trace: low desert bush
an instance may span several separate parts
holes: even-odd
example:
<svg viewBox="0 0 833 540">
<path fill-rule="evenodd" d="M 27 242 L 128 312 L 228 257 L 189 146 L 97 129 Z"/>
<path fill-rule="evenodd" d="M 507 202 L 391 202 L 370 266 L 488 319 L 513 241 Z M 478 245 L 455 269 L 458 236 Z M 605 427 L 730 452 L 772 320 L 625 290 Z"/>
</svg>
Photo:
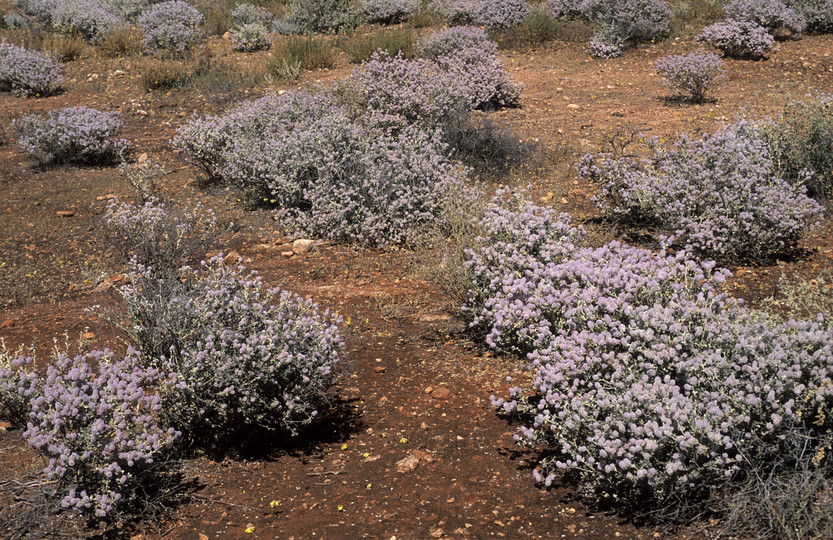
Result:
<svg viewBox="0 0 833 540">
<path fill-rule="evenodd" d="M 157 392 L 165 383 L 158 370 L 143 366 L 138 354 L 131 350 L 122 358 L 117 359 L 110 351 L 96 351 L 73 358 L 60 354 L 47 368 L 44 376 L 32 370 L 31 359 L 20 357 L 7 367 L 0 367 L 0 397 L 11 391 L 25 397 L 28 421 L 23 437 L 41 456 L 46 464 L 43 471 L 47 479 L 55 483 L 61 508 L 92 514 L 95 518 L 102 519 L 141 504 L 145 489 L 166 467 L 166 456 L 180 435 L 173 429 L 164 429 L 156 422 L 163 401 Z"/>
<path fill-rule="evenodd" d="M 507 125 L 480 112 L 461 110 L 450 117 L 443 128 L 443 137 L 448 146 L 451 157 L 470 167 L 482 178 L 506 179 L 505 173 L 529 165 L 538 150 L 534 144 L 523 140 Z"/>
<path fill-rule="evenodd" d="M 670 55 L 664 57 L 654 64 L 655 69 L 663 76 L 665 84 L 676 94 L 686 96 L 695 103 L 703 103 L 706 99 L 707 94 L 713 91 L 719 81 L 725 77 L 725 70 L 723 61 L 714 53 L 693 52 L 685 55 Z"/>
<path fill-rule="evenodd" d="M 259 50 L 266 50 L 270 49 L 272 44 L 270 35 L 266 27 L 260 23 L 251 23 L 235 28 L 232 32 L 232 44 L 234 50 L 242 52 L 253 52 Z"/>
<path fill-rule="evenodd" d="M 671 34 L 675 36 L 690 35 L 700 31 L 704 27 L 719 21 L 722 21 L 725 17 L 723 10 L 726 0 L 679 0 L 674 2 L 669 3 L 673 14 L 671 22 Z"/>
<path fill-rule="evenodd" d="M 73 0 L 62 2 L 54 2 L 49 17 L 52 29 L 57 32 L 72 35 L 79 35 L 94 44 L 100 42 L 112 33 L 125 26 L 126 22 L 121 16 L 112 12 L 103 3 L 96 0 Z"/>
<path fill-rule="evenodd" d="M 478 3 L 474 12 L 474 23 L 491 29 L 510 28 L 518 25 L 530 14 L 531 9 L 526 0 L 480 0 Z"/>
<path fill-rule="evenodd" d="M 784 320 L 795 319 L 812 319 L 820 315 L 829 321 L 833 315 L 833 268 L 829 265 L 810 278 L 782 273 L 775 287 L 775 294 L 762 300 L 761 307 L 769 313 Z"/>
<path fill-rule="evenodd" d="M 182 55 L 202 41 L 203 35 L 200 26 L 203 20 L 203 15 L 195 8 L 183 0 L 170 0 L 152 6 L 140 16 L 137 22 L 144 35 L 143 44 L 146 50 L 153 52 L 163 51 L 176 55 Z"/>
<path fill-rule="evenodd" d="M 98 48 L 103 56 L 113 58 L 139 55 L 142 50 L 142 34 L 135 28 L 130 27 L 117 30 L 109 35 L 98 44 Z"/>
<path fill-rule="evenodd" d="M 820 222 L 822 207 L 807 195 L 803 183 L 791 184 L 777 176 L 767 146 L 758 129 L 743 120 L 697 140 L 683 134 L 669 150 L 656 143 L 651 145 L 649 159 L 641 161 L 631 158 L 614 158 L 606 154 L 583 157 L 579 174 L 599 185 L 596 203 L 605 216 L 631 224 L 656 227 L 676 236 L 676 241 L 699 254 L 725 261 L 754 260 L 765 259 L 781 251 L 794 248 L 802 233 Z"/>
<path fill-rule="evenodd" d="M 764 57 L 775 45 L 775 39 L 761 26 L 755 23 L 738 21 L 729 21 L 716 23 L 707 27 L 696 37 L 696 41 L 718 49 L 726 56 L 732 58 L 749 58 L 756 59 Z"/>
<path fill-rule="evenodd" d="M 562 29 L 562 23 L 559 21 L 548 12 L 539 9 L 531 12 L 522 21 L 519 29 L 523 37 L 523 40 L 532 44 L 544 43 L 555 40 L 559 35 Z"/>
<path fill-rule="evenodd" d="M 87 48 L 87 44 L 85 40 L 76 35 L 48 34 L 41 39 L 40 45 L 40 49 L 62 62 L 70 62 L 78 59 L 83 55 Z"/>
<path fill-rule="evenodd" d="M 24 29 L 29 27 L 29 22 L 27 18 L 21 14 L 15 11 L 8 11 L 2 19 L 2 27 L 9 29 Z"/>
<path fill-rule="evenodd" d="M 184 85 L 189 76 L 188 70 L 184 63 L 180 61 L 170 60 L 150 60 L 143 68 L 141 75 L 141 80 L 142 86 L 146 91 L 159 90 L 169 90 Z"/>
<path fill-rule="evenodd" d="M 405 21 L 420 8 L 421 0 L 362 0 L 360 7 L 360 12 L 363 18 L 369 23 L 386 24 L 393 24 L 400 23 Z"/>
<path fill-rule="evenodd" d="M 274 18 L 273 14 L 262 6 L 255 5 L 248 3 L 240 3 L 231 12 L 233 26 L 239 28 L 251 24 L 257 23 L 263 26 L 267 26 L 271 24 Z"/>
<path fill-rule="evenodd" d="M 778 117 L 772 121 L 761 124 L 762 133 L 770 149 L 770 153 L 777 173 L 792 183 L 801 182 L 806 176 L 805 171 L 812 171 L 812 177 L 806 181 L 810 195 L 821 202 L 833 202 L 833 97 L 824 95 L 812 100 L 791 102 L 784 107 Z"/>
<path fill-rule="evenodd" d="M 297 65 L 302 69 L 312 70 L 333 67 L 337 61 L 336 51 L 331 42 L 323 38 L 300 36 L 288 36 L 280 41 L 273 56 L 267 63 L 267 69 L 275 75 L 285 64 L 290 66 Z"/>
<path fill-rule="evenodd" d="M 357 36 L 343 43 L 342 48 L 347 55 L 351 63 L 359 64 L 370 59 L 375 52 L 381 51 L 392 57 L 400 55 L 409 59 L 414 57 L 415 53 L 414 49 L 416 40 L 415 32 L 406 28 L 389 30 L 361 36 Z"/>
<path fill-rule="evenodd" d="M 476 14 L 480 5 L 480 0 L 431 0 L 430 5 L 431 10 L 447 22 L 450 26 L 475 24 L 475 20 Z"/>
<path fill-rule="evenodd" d="M 461 200 L 469 195 L 463 184 L 466 173 L 445 158 L 446 150 L 434 132 L 426 132 L 405 126 L 391 134 L 358 124 L 328 96 L 292 92 L 279 96 L 271 96 L 240 106 L 223 116 L 195 120 L 181 127 L 174 142 L 211 176 L 242 187 L 253 199 L 277 206 L 276 216 L 285 227 L 296 235 L 310 235 L 382 247 L 425 243 L 430 228 L 442 228 L 445 206 L 454 198 Z"/>
<path fill-rule="evenodd" d="M 46 116 L 34 115 L 25 115 L 14 121 L 13 126 L 18 135 L 18 145 L 27 157 L 34 160 L 41 166 L 71 162 L 84 164 L 97 163 L 110 163 L 121 160 L 129 148 L 129 141 L 117 138 L 121 131 L 123 124 L 118 113 L 105 112 L 83 106 L 50 111 Z"/>
<path fill-rule="evenodd" d="M 782 29 L 788 30 L 791 35 L 803 33 L 807 25 L 806 19 L 797 11 L 788 7 L 779 0 L 734 0 L 724 7 L 727 19 L 731 21 L 748 22 L 757 24 L 772 32 Z"/>
<path fill-rule="evenodd" d="M 219 256 L 193 270 L 186 269 L 167 277 L 150 275 L 139 265 L 130 276 L 130 284 L 122 288 L 127 317 L 142 349 L 162 348 L 161 356 L 152 356 L 151 363 L 170 375 L 172 384 L 160 387 L 160 394 L 170 405 L 160 412 L 165 423 L 181 430 L 185 443 L 196 447 L 230 443 L 239 433 L 254 429 L 278 430 L 294 434 L 314 420 L 325 404 L 327 390 L 337 379 L 342 367 L 341 353 L 342 343 L 337 326 L 338 319 L 318 309 L 312 302 L 278 289 L 265 289 L 259 277 L 239 267 L 224 265 Z"/>
<path fill-rule="evenodd" d="M 806 32 L 817 34 L 824 34 L 833 32 L 833 1 L 829 0 L 785 0 L 785 5 L 797 11 L 807 22 Z"/>
<path fill-rule="evenodd" d="M 17 94 L 33 97 L 47 96 L 55 94 L 61 91 L 64 80 L 60 64 L 54 60 L 37 51 L 32 51 L 13 45 L 5 43 L 0 43 L 0 90 L 13 92 Z"/>
<path fill-rule="evenodd" d="M 143 204 L 155 197 L 159 183 L 166 173 L 163 166 L 147 158 L 146 160 L 135 163 L 122 163 L 119 168 L 120 175 L 135 191 L 139 202 Z"/>
<path fill-rule="evenodd" d="M 472 27 L 455 27 L 424 36 L 418 40 L 416 48 L 418 56 L 431 60 L 436 64 L 454 90 L 469 108 L 497 108 L 518 106 L 520 98 L 520 87 L 512 81 L 497 53 L 497 46 L 483 29 Z"/>
<path fill-rule="evenodd" d="M 289 0 L 290 14 L 287 20 L 298 27 L 304 34 L 323 33 L 345 33 L 353 30 L 358 24 L 358 13 L 352 9 L 350 0 Z"/>
</svg>

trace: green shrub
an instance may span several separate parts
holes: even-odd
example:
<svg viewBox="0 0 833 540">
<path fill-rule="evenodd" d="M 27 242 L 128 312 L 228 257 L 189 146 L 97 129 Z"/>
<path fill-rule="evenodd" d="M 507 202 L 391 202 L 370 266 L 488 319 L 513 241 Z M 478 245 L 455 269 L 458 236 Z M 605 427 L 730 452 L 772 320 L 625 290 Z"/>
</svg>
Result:
<svg viewBox="0 0 833 540">
<path fill-rule="evenodd" d="M 288 20 L 298 26 L 304 34 L 309 34 L 321 32 L 326 33 L 343 33 L 351 31 L 358 25 L 358 13 L 351 8 L 349 0 L 289 0 L 291 12 Z"/>
<path fill-rule="evenodd" d="M 267 68 L 274 75 L 278 69 L 287 65 L 291 66 L 298 65 L 302 68 L 310 70 L 333 67 L 336 63 L 335 50 L 331 43 L 325 39 L 299 36 L 288 36 L 279 44 L 275 55 L 269 62 Z"/>
<path fill-rule="evenodd" d="M 373 53 L 380 49 L 392 57 L 397 56 L 400 52 L 404 58 L 411 58 L 415 56 L 414 48 L 416 40 L 416 35 L 414 30 L 402 29 L 387 30 L 380 32 L 354 38 L 344 43 L 342 48 L 349 58 L 351 63 L 359 64 L 369 59 Z"/>
</svg>

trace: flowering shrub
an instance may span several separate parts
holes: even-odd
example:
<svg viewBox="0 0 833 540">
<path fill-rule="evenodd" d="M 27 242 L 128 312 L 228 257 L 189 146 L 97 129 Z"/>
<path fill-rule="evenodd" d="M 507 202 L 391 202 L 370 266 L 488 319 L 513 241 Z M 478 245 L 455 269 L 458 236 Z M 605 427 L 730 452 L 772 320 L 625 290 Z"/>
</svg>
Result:
<svg viewBox="0 0 833 540">
<path fill-rule="evenodd" d="M 124 19 L 103 3 L 97 0 L 72 0 L 63 2 L 56 2 L 50 12 L 51 27 L 57 32 L 67 34 L 79 34 L 92 43 L 99 43 L 125 25 Z"/>
<path fill-rule="evenodd" d="M 592 38 L 588 45 L 587 51 L 593 58 L 608 59 L 618 57 L 622 55 L 627 45 L 625 38 L 618 32 L 616 28 L 605 24 Z"/>
<path fill-rule="evenodd" d="M 123 125 L 118 113 L 105 112 L 83 106 L 50 111 L 46 117 L 35 115 L 27 115 L 19 118 L 13 122 L 13 128 L 18 132 L 18 144 L 25 155 L 43 165 L 55 164 L 67 162 L 86 163 L 109 162 L 120 159 L 128 151 L 129 142 L 123 139 L 116 139 Z"/>
<path fill-rule="evenodd" d="M 695 38 L 697 42 L 706 44 L 720 50 L 725 56 L 735 58 L 761 58 L 775 46 L 775 40 L 763 27 L 755 23 L 738 21 L 719 22 L 707 27 Z"/>
<path fill-rule="evenodd" d="M 668 55 L 653 65 L 662 76 L 667 86 L 676 93 L 689 95 L 691 100 L 698 104 L 706 100 L 706 95 L 725 74 L 724 64 L 715 53 L 692 52 L 686 55 Z"/>
<path fill-rule="evenodd" d="M 734 0 L 724 7 L 725 16 L 731 21 L 750 22 L 755 23 L 771 31 L 784 28 L 794 33 L 800 33 L 804 31 L 807 25 L 806 19 L 797 11 L 788 7 L 779 0 Z"/>
<path fill-rule="evenodd" d="M 259 23 L 251 23 L 235 28 L 232 32 L 233 49 L 237 51 L 246 52 L 252 52 L 258 50 L 266 50 L 271 48 L 271 38 L 265 26 Z"/>
<path fill-rule="evenodd" d="M 153 361 L 173 376 L 173 384 L 161 387 L 160 392 L 172 404 L 160 412 L 168 423 L 179 428 L 188 442 L 223 442 L 242 430 L 255 427 L 286 430 L 293 433 L 316 418 L 328 388 L 336 381 L 341 364 L 340 351 L 342 343 L 336 324 L 338 320 L 326 312 L 320 312 L 315 304 L 279 289 L 265 290 L 259 277 L 239 267 L 224 266 L 219 255 L 196 270 L 179 274 L 168 289 L 159 288 L 160 278 L 151 276 L 139 266 L 131 277 L 131 283 L 122 289 L 129 314 L 140 335 L 148 335 L 163 327 L 179 329 L 164 355 Z"/>
<path fill-rule="evenodd" d="M 212 243 L 218 231 L 217 220 L 213 211 L 199 204 L 192 210 L 187 211 L 168 204 L 155 197 L 150 197 L 144 204 L 134 205 L 119 202 L 115 198 L 108 206 L 104 219 L 109 228 L 108 240 L 114 251 L 126 261 L 143 266 L 151 273 L 169 273 L 201 258 Z"/>
<path fill-rule="evenodd" d="M 434 61 L 443 73 L 449 86 L 460 95 L 460 99 L 470 108 L 513 107 L 519 105 L 520 95 L 520 87 L 512 82 L 497 54 L 497 45 L 489 39 L 487 33 L 482 29 L 464 26 L 451 28 L 424 36 L 418 40 L 416 47 L 417 56 Z"/>
<path fill-rule="evenodd" d="M 587 0 L 549 0 L 547 5 L 552 16 L 556 18 L 581 18 L 585 17 L 585 9 L 588 2 Z"/>
<path fill-rule="evenodd" d="M 813 33 L 821 34 L 833 32 L 833 0 L 785 0 L 785 5 L 797 11 L 807 22 L 807 31 Z"/>
<path fill-rule="evenodd" d="M 507 28 L 516 26 L 522 22 L 526 16 L 530 14 L 531 9 L 525 0 L 481 0 L 478 5 L 474 15 L 474 23 L 485 26 L 489 28 Z"/>
<path fill-rule="evenodd" d="M 445 151 L 436 134 L 405 125 L 392 132 L 380 132 L 374 127 L 363 127 L 349 118 L 346 112 L 335 104 L 331 96 L 290 92 L 280 96 L 270 96 L 241 106 L 222 116 L 193 121 L 179 130 L 175 143 L 215 177 L 240 186 L 256 198 L 278 206 L 277 216 L 287 228 L 297 233 L 379 246 L 418 244 L 425 241 L 431 224 L 442 226 L 445 220 L 443 210 L 450 199 L 468 196 L 463 184 L 465 173 L 445 158 Z"/>
<path fill-rule="evenodd" d="M 683 503 L 703 504 L 711 492 L 724 486 L 744 470 L 777 457 L 784 436 L 798 424 L 814 435 L 803 440 L 812 450 L 821 450 L 833 424 L 826 414 L 833 403 L 833 330 L 820 322 L 778 324 L 756 323 L 719 288 L 729 272 L 714 269 L 714 262 L 697 263 L 682 252 L 673 255 L 632 248 L 615 242 L 596 249 L 583 248 L 564 261 L 535 267 L 497 298 L 495 322 L 513 332 L 497 332 L 499 346 L 520 337 L 535 338 L 534 349 L 528 356 L 536 373 L 531 389 L 512 388 L 510 400 L 492 400 L 503 412 L 520 414 L 525 424 L 516 438 L 520 445 L 549 444 L 556 452 L 541 461 L 534 472 L 535 480 L 549 486 L 561 470 L 568 469 L 581 480 L 583 492 L 599 500 L 635 509 L 651 506 L 660 520 Z"/>
<path fill-rule="evenodd" d="M 59 63 L 37 51 L 32 51 L 7 43 L 0 43 L 0 91 L 11 91 L 18 94 L 29 96 L 47 96 L 57 93 L 61 90 L 64 80 Z"/>
<path fill-rule="evenodd" d="M 288 22 L 300 28 L 303 33 L 310 34 L 319 32 L 336 33 L 346 32 L 355 28 L 358 23 L 358 14 L 351 8 L 349 0 L 290 0 L 289 4 L 291 12 Z"/>
<path fill-rule="evenodd" d="M 452 25 L 465 25 L 474 23 L 480 6 L 481 0 L 432 0 L 430 4 L 432 10 L 439 14 Z"/>
<path fill-rule="evenodd" d="M 274 15 L 263 7 L 244 2 L 238 5 L 232 10 L 231 14 L 234 27 L 239 28 L 256 23 L 266 27 L 273 22 Z"/>
<path fill-rule="evenodd" d="M 393 24 L 405 21 L 420 8 L 420 0 L 362 0 L 360 7 L 360 11 L 365 20 L 370 23 Z"/>
<path fill-rule="evenodd" d="M 155 4 L 140 16 L 137 22 L 144 35 L 143 43 L 146 50 L 151 51 L 168 51 L 175 54 L 182 54 L 201 41 L 203 37 L 200 27 L 203 17 L 198 10 L 183 0 L 172 0 Z"/>
<path fill-rule="evenodd" d="M 582 159 L 580 172 L 584 177 L 600 184 L 596 203 L 605 215 L 629 222 L 654 225 L 677 236 L 677 240 L 696 252 L 725 261 L 765 258 L 779 251 L 794 247 L 802 232 L 819 223 L 822 207 L 805 194 L 806 190 L 802 184 L 791 185 L 775 175 L 767 147 L 757 129 L 746 122 L 739 122 L 697 140 L 684 135 L 668 150 L 654 145 L 651 158 L 642 162 L 629 158 L 614 159 L 610 155 L 586 156 Z"/>
<path fill-rule="evenodd" d="M 122 359 L 115 359 L 113 353 L 106 351 L 95 351 L 73 359 L 60 354 L 48 368 L 43 378 L 27 368 L 31 361 L 21 357 L 14 362 L 13 370 L 0 370 L 0 385 L 15 381 L 18 394 L 27 397 L 30 410 L 27 428 L 23 434 L 24 439 L 43 456 L 46 462 L 44 473 L 48 479 L 56 481 L 62 497 L 60 507 L 83 512 L 91 512 L 98 518 L 106 517 L 120 507 L 130 507 L 141 494 L 141 486 L 164 467 L 160 460 L 180 435 L 173 429 L 164 430 L 158 426 L 154 417 L 161 409 L 162 399 L 151 391 L 163 383 L 157 370 L 141 366 L 138 355 L 132 350 Z M 98 364 L 95 370 L 90 363 Z"/>
</svg>

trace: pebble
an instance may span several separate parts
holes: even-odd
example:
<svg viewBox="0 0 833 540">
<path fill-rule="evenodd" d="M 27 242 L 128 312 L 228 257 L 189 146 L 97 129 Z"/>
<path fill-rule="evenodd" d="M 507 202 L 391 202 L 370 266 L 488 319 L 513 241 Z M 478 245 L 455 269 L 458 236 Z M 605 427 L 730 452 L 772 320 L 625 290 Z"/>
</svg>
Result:
<svg viewBox="0 0 833 540">
<path fill-rule="evenodd" d="M 431 392 L 431 396 L 435 399 L 443 400 L 448 398 L 451 393 L 449 389 L 445 387 L 438 387 Z"/>
<path fill-rule="evenodd" d="M 567 105 L 567 108 L 572 110 L 576 110 L 580 109 L 580 106 L 576 104 L 572 104 L 572 103 Z"/>
<path fill-rule="evenodd" d="M 377 373 L 384 373 L 386 368 L 383 366 L 377 366 L 373 369 Z"/>
<path fill-rule="evenodd" d="M 296 254 L 300 255 L 315 252 L 315 244 L 313 240 L 307 239 L 296 239 L 293 243 L 292 251 Z"/>
<path fill-rule="evenodd" d="M 75 214 L 75 212 L 71 210 L 66 210 L 64 211 L 57 211 L 56 214 L 57 215 L 61 217 L 73 217 Z"/>
</svg>

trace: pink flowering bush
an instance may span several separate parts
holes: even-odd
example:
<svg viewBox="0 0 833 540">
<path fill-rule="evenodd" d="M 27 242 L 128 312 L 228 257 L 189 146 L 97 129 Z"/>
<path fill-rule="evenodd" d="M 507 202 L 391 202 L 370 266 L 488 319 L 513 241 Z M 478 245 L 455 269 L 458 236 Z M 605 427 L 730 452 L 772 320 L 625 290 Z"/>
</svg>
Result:
<svg viewBox="0 0 833 540">
<path fill-rule="evenodd" d="M 725 77 L 725 72 L 724 64 L 715 53 L 693 52 L 685 55 L 667 55 L 654 64 L 655 69 L 663 76 L 665 84 L 677 94 L 686 95 L 695 103 L 705 102 L 707 93 L 713 89 L 717 82 Z"/>
<path fill-rule="evenodd" d="M 271 48 L 272 42 L 267 28 L 262 23 L 251 23 L 236 28 L 231 32 L 233 49 L 242 52 L 253 52 L 259 50 L 267 50 Z"/>
<path fill-rule="evenodd" d="M 13 122 L 13 127 L 18 134 L 18 145 L 27 157 L 36 161 L 42 166 L 69 162 L 76 163 L 106 163 L 120 160 L 130 147 L 129 142 L 123 139 L 115 138 L 120 134 L 123 124 L 118 113 L 110 113 L 82 106 L 50 111 L 45 117 L 37 115 L 28 115 L 20 117 Z"/>
<path fill-rule="evenodd" d="M 794 248 L 802 233 L 819 222 L 823 209 L 817 202 L 807 196 L 805 187 L 801 183 L 791 184 L 775 175 L 768 149 L 757 128 L 743 121 L 725 127 L 714 134 L 695 139 L 684 134 L 669 150 L 653 144 L 651 158 L 640 162 L 629 157 L 616 159 L 608 155 L 586 156 L 581 161 L 580 174 L 598 184 L 597 206 L 606 216 L 634 224 L 654 226 L 676 236 L 676 241 L 697 253 L 724 261 L 755 260 L 766 258 L 780 251 Z"/>
<path fill-rule="evenodd" d="M 18 358 L 8 367 L 0 366 L 0 398 L 7 392 L 13 391 L 27 400 L 28 422 L 22 437 L 44 458 L 46 479 L 56 482 L 61 507 L 103 519 L 141 503 L 142 491 L 154 477 L 164 472 L 166 455 L 180 435 L 176 430 L 161 428 L 157 421 L 163 402 L 156 390 L 166 384 L 158 370 L 143 366 L 137 353 L 131 350 L 119 360 L 110 351 L 97 351 L 73 358 L 60 354 L 41 377 L 32 368 L 32 359 Z"/>
<path fill-rule="evenodd" d="M 707 27 L 695 38 L 697 42 L 702 43 L 720 50 L 726 56 L 732 58 L 750 58 L 754 59 L 761 58 L 775 46 L 775 39 L 761 26 L 756 23 L 740 21 L 727 21 L 713 24 Z"/>
<path fill-rule="evenodd" d="M 787 29 L 793 33 L 800 34 L 806 29 L 807 21 L 799 12 L 787 6 L 779 0 L 733 0 L 724 7 L 724 11 L 728 20 L 732 21 L 749 22 L 755 23 L 771 31 L 781 28 Z"/>
<path fill-rule="evenodd" d="M 145 49 L 151 52 L 166 51 L 177 55 L 181 55 L 203 40 L 203 36 L 200 26 L 203 20 L 202 14 L 195 8 L 183 0 L 170 0 L 152 6 L 139 17 L 137 22 L 144 35 L 143 42 Z"/>
<path fill-rule="evenodd" d="M 37 51 L 32 51 L 7 43 L 0 43 L 0 91 L 10 91 L 16 94 L 27 96 L 47 96 L 55 94 L 61 91 L 64 80 L 60 64 L 55 60 Z"/>
<path fill-rule="evenodd" d="M 406 20 L 420 8 L 420 0 L 362 0 L 360 7 L 360 13 L 368 23 L 390 24 L 394 24 L 402 22 Z"/>
</svg>

